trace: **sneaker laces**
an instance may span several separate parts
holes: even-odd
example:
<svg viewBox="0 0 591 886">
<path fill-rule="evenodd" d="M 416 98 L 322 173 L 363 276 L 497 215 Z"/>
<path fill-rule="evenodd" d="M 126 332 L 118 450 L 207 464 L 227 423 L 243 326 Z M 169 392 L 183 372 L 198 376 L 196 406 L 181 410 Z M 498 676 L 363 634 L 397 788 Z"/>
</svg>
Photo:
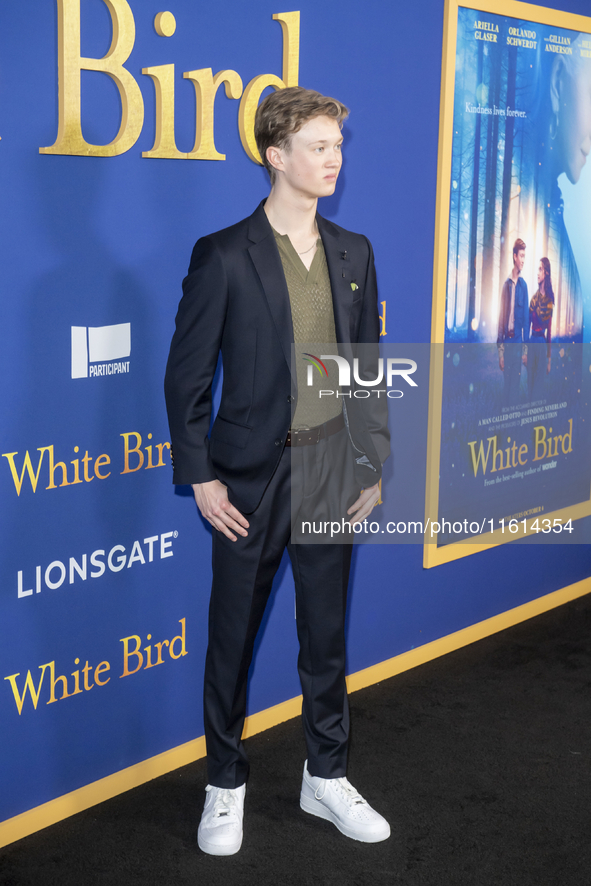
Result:
<svg viewBox="0 0 591 886">
<path fill-rule="evenodd" d="M 349 806 L 360 804 L 366 804 L 365 800 L 359 793 L 350 783 L 346 777 L 335 778 L 337 779 L 324 780 L 315 791 L 315 798 L 322 801 L 328 782 L 337 791 Z M 323 788 L 322 795 L 319 794 L 320 788 Z"/>
<path fill-rule="evenodd" d="M 221 818 L 225 816 L 229 817 L 236 812 L 236 799 L 234 791 L 231 789 L 219 789 L 214 801 L 213 814 L 212 812 L 213 818 Z"/>
</svg>

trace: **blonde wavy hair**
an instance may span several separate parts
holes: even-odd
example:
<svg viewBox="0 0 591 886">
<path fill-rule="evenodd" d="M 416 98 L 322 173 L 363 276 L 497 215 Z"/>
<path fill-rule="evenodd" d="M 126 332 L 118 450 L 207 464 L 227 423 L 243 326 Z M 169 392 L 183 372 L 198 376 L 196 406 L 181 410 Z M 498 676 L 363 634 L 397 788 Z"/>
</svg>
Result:
<svg viewBox="0 0 591 886">
<path fill-rule="evenodd" d="M 335 119 L 341 128 L 349 113 L 349 109 L 337 99 L 325 96 L 318 92 L 300 87 L 290 87 L 275 91 L 269 94 L 258 107 L 255 116 L 254 133 L 256 142 L 263 164 L 267 170 L 272 184 L 275 180 L 275 170 L 268 161 L 266 154 L 268 148 L 272 146 L 289 150 L 292 136 L 299 131 L 306 122 L 317 117 L 324 116 Z"/>
</svg>

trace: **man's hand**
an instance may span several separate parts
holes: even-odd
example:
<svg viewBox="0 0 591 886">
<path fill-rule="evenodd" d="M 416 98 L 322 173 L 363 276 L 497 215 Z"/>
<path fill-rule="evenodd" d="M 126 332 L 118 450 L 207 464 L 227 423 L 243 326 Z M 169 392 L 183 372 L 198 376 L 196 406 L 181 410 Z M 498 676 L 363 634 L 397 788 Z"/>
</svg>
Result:
<svg viewBox="0 0 591 886">
<path fill-rule="evenodd" d="M 371 487 L 363 490 L 359 497 L 347 511 L 349 515 L 354 514 L 355 516 L 349 522 L 353 525 L 364 520 L 369 515 L 380 498 L 379 483 Z"/>
<path fill-rule="evenodd" d="M 216 479 L 212 481 L 196 484 L 192 484 L 195 500 L 202 515 L 216 530 L 223 532 L 231 541 L 236 541 L 237 537 L 233 534 L 232 530 L 244 537 L 248 535 L 247 531 L 249 524 L 245 517 L 228 501 L 227 487 Z"/>
</svg>

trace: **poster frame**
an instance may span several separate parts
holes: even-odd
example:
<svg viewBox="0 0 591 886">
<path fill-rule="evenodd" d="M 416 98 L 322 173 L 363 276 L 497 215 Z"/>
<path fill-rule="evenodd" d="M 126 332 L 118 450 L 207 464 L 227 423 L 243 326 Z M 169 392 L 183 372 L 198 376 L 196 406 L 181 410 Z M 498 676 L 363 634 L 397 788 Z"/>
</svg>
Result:
<svg viewBox="0 0 591 886">
<path fill-rule="evenodd" d="M 443 37 L 435 224 L 433 277 L 431 343 L 442 345 L 432 349 L 430 369 L 425 509 L 425 526 L 438 521 L 444 354 L 450 212 L 450 183 L 452 164 L 452 149 L 458 10 L 464 8 L 487 14 L 506 16 L 539 24 L 591 33 L 591 17 L 512 0 L 445 0 Z M 456 560 L 534 534 L 520 526 L 517 532 L 509 537 L 499 529 L 482 535 L 482 542 L 455 542 L 438 548 L 436 534 L 423 542 L 423 567 L 429 568 Z M 548 519 L 577 520 L 591 515 L 591 488 L 588 500 L 544 514 Z"/>
</svg>

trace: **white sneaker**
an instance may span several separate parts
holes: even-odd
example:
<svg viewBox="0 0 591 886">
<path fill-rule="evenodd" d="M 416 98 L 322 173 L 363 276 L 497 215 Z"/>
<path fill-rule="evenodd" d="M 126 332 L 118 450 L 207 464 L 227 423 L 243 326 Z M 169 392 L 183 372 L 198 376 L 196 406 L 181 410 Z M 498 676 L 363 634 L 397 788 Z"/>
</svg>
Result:
<svg viewBox="0 0 591 886">
<path fill-rule="evenodd" d="M 243 832 L 242 824 L 243 820 L 244 801 L 246 784 L 234 789 L 227 789 L 206 785 L 206 798 L 204 808 L 198 830 L 198 844 L 200 849 L 207 854 L 222 856 L 235 854 L 241 847 Z"/>
<path fill-rule="evenodd" d="M 304 811 L 330 821 L 345 835 L 353 839 L 364 842 L 379 842 L 387 839 L 390 835 L 390 827 L 387 821 L 368 804 L 345 777 L 329 779 L 310 776 L 305 762 L 300 800 L 300 806 Z"/>
</svg>

